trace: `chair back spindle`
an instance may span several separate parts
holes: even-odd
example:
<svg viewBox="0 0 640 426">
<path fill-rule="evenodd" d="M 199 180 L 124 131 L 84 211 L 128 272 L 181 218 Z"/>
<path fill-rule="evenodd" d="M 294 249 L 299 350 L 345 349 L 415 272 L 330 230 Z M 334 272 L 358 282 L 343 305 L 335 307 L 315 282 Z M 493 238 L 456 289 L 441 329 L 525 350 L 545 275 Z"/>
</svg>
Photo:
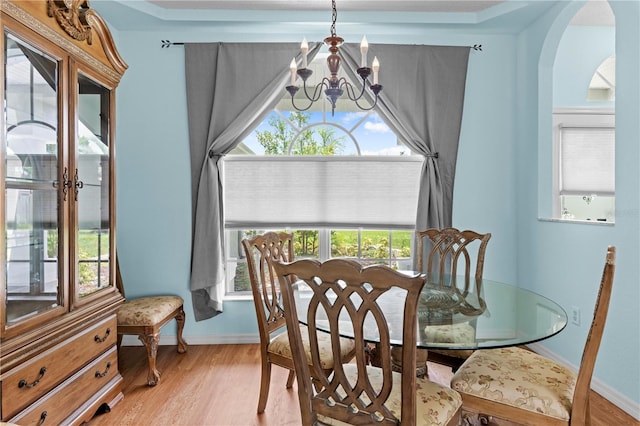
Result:
<svg viewBox="0 0 640 426">
<path fill-rule="evenodd" d="M 247 268 L 250 278 L 252 293 L 258 321 L 258 326 L 261 340 L 268 342 L 271 333 L 286 325 L 280 297 L 280 286 L 273 269 L 273 262 L 278 261 L 288 262 L 293 261 L 294 254 L 293 249 L 293 235 L 285 232 L 267 232 L 249 239 L 241 240 L 247 260 Z"/>
<path fill-rule="evenodd" d="M 469 304 L 460 307 L 460 312 L 470 315 L 477 315 L 485 311 L 486 306 L 481 296 L 481 288 L 486 248 L 491 237 L 490 233 L 482 234 L 469 230 L 461 231 L 455 228 L 450 227 L 441 229 L 429 229 L 417 233 L 417 267 L 419 271 L 426 272 L 428 279 L 428 284 L 455 294 L 463 301 L 470 292 L 477 294 L 479 306 L 469 311 Z M 435 349 L 429 351 L 428 360 L 434 362 L 450 366 L 454 371 L 472 354 L 474 350 L 457 350 Z M 431 334 L 444 341 L 450 341 L 452 333 L 462 335 L 475 336 L 475 329 L 476 319 L 469 322 L 443 326 L 428 326 L 425 330 L 426 334 Z M 459 288 L 457 280 L 459 275 L 464 275 L 464 285 Z M 474 279 L 474 288 L 471 287 L 471 281 L 472 271 Z M 423 266 L 426 259 L 426 267 Z"/>
<path fill-rule="evenodd" d="M 490 233 L 482 234 L 469 230 L 460 231 L 455 228 L 444 228 L 442 229 L 428 229 L 417 233 L 417 269 L 427 274 L 431 283 L 437 284 L 442 287 L 449 286 L 455 287 L 457 283 L 457 278 L 459 267 L 463 268 L 465 280 L 464 288 L 469 289 L 472 265 L 475 257 L 475 264 L 474 277 L 477 285 L 482 281 L 485 255 L 487 245 L 491 237 Z M 470 252 L 475 252 L 476 256 L 471 256 Z M 426 269 L 424 264 L 426 258 Z"/>
</svg>

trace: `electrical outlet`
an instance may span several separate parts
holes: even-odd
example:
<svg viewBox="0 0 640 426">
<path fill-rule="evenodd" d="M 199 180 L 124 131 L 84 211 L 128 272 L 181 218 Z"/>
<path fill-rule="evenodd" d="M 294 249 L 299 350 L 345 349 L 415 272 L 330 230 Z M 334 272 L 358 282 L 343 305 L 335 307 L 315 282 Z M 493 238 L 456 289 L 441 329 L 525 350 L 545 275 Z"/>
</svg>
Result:
<svg viewBox="0 0 640 426">
<path fill-rule="evenodd" d="M 571 311 L 571 322 L 575 325 L 580 326 L 581 319 L 580 314 L 580 308 L 575 306 L 572 306 Z"/>
</svg>

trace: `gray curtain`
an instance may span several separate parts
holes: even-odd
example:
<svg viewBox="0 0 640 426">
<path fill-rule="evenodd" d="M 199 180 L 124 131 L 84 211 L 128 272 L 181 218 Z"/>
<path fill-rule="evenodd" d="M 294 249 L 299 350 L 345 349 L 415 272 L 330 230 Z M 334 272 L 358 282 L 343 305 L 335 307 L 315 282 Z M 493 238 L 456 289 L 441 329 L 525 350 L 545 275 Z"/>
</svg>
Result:
<svg viewBox="0 0 640 426">
<path fill-rule="evenodd" d="M 416 230 L 447 227 L 452 225 L 452 208 L 454 181 L 470 47 L 410 45 L 383 45 L 370 45 L 368 55 L 369 65 L 376 55 L 380 62 L 379 83 L 384 86 L 375 109 L 381 117 L 395 132 L 401 141 L 414 151 L 425 157 L 421 178 L 416 221 Z M 355 72 L 360 63 L 360 52 L 358 44 L 345 44 L 342 48 L 346 71 L 354 81 L 361 81 Z"/>
<path fill-rule="evenodd" d="M 282 96 L 289 76 L 289 64 L 294 54 L 300 64 L 299 43 L 187 43 L 185 47 L 185 66 L 191 165 L 192 199 L 192 242 L 190 287 L 196 321 L 207 319 L 221 313 L 226 281 L 224 243 L 224 225 L 221 159 L 249 134 L 270 113 Z M 317 53 L 319 45 L 311 46 L 310 59 Z"/>
</svg>

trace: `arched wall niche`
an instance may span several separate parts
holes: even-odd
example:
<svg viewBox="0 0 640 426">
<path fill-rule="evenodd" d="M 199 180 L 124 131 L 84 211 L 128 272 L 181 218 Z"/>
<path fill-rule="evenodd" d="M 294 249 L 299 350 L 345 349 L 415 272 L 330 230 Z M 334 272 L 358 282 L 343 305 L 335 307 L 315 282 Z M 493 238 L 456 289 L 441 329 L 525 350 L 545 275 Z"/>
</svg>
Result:
<svg viewBox="0 0 640 426">
<path fill-rule="evenodd" d="M 591 0 L 584 2 L 573 1 L 566 3 L 550 26 L 542 46 L 539 59 L 538 79 L 538 217 L 542 219 L 561 219 L 563 210 L 558 195 L 558 170 L 557 140 L 554 141 L 554 112 L 595 112 L 599 114 L 615 114 L 615 99 L 611 98 L 588 99 L 590 84 L 599 66 L 615 55 L 615 20 L 612 9 L 608 2 Z M 572 215 L 566 215 L 565 219 L 572 219 Z M 609 213 L 609 219 L 613 219 L 613 213 Z"/>
</svg>

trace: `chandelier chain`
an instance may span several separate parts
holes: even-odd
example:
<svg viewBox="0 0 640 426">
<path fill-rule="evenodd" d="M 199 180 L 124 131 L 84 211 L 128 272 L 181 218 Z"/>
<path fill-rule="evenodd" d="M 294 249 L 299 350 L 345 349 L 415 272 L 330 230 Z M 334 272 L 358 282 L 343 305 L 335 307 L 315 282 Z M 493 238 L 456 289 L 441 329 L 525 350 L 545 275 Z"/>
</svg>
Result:
<svg viewBox="0 0 640 426">
<path fill-rule="evenodd" d="M 332 16 L 331 35 L 332 37 L 336 37 L 336 31 L 335 24 L 336 26 L 337 15 L 336 0 L 332 0 Z"/>
</svg>

